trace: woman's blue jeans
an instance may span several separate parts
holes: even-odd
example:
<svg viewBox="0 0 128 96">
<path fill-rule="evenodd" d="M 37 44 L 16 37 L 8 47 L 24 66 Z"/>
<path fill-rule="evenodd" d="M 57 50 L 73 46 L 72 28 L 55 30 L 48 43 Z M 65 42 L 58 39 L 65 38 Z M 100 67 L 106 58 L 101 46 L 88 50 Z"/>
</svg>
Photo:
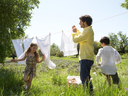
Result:
<svg viewBox="0 0 128 96">
<path fill-rule="evenodd" d="M 90 80 L 91 76 L 90 75 L 91 66 L 93 65 L 94 61 L 90 60 L 88 60 L 84 59 L 86 60 L 81 60 L 80 63 L 80 76 L 84 89 L 85 87 L 85 81 L 86 83 L 87 89 L 89 86 L 91 92 L 93 90 L 93 86 L 91 81 Z"/>
</svg>

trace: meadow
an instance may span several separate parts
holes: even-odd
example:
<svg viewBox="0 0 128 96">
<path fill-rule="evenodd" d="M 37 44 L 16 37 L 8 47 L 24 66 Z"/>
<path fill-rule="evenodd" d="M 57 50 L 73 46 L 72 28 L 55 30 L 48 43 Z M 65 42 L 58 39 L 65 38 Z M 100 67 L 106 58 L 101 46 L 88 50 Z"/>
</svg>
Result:
<svg viewBox="0 0 128 96">
<path fill-rule="evenodd" d="M 58 66 L 54 69 L 49 69 L 45 63 L 46 62 L 44 62 L 37 64 L 37 73 L 36 71 L 37 76 L 33 79 L 31 88 L 30 89 L 28 92 L 24 89 L 23 85 L 25 85 L 25 83 L 23 79 L 24 75 L 23 72 L 25 68 L 26 65 L 17 65 L 17 62 L 11 62 L 9 61 L 13 58 L 6 58 L 5 65 L 0 64 L 0 96 L 90 96 L 89 91 L 86 87 L 85 90 L 84 90 L 82 85 L 72 85 L 68 86 L 67 81 L 67 76 L 79 76 L 80 74 L 80 68 L 79 70 L 80 65 L 77 57 L 73 56 L 71 57 L 51 57 L 51 60 Z M 123 54 L 125 55 L 121 55 L 122 61 L 122 62 L 116 65 L 117 67 L 117 71 L 121 82 L 120 83 L 120 88 L 118 88 L 118 86 L 113 84 L 110 86 L 109 87 L 105 77 L 101 72 L 99 68 L 96 64 L 95 61 L 92 67 L 91 72 L 92 81 L 94 89 L 94 93 L 93 96 L 128 96 L 128 90 L 124 89 L 127 87 L 128 87 L 128 54 Z"/>
</svg>

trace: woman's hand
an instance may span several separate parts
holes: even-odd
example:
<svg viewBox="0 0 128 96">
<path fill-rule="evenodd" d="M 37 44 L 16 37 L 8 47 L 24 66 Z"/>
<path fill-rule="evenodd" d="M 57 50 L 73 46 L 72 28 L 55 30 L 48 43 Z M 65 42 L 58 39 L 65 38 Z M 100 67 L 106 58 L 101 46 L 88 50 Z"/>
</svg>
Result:
<svg viewBox="0 0 128 96">
<path fill-rule="evenodd" d="M 16 59 L 12 59 L 11 62 L 17 62 L 17 60 Z"/>
</svg>

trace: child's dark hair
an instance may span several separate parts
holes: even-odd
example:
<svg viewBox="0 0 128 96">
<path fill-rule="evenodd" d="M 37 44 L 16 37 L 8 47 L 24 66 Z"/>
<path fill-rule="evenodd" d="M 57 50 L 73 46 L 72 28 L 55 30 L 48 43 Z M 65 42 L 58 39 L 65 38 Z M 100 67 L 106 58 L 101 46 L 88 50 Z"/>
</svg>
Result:
<svg viewBox="0 0 128 96">
<path fill-rule="evenodd" d="M 84 15 L 78 18 L 84 22 L 86 22 L 89 27 L 92 23 L 92 19 L 91 16 L 87 15 Z"/>
<path fill-rule="evenodd" d="M 29 53 L 31 51 L 30 47 L 37 46 L 37 44 L 35 43 L 31 43 L 30 46 L 26 52 L 27 53 Z M 37 51 L 34 52 L 35 57 L 36 61 L 38 57 L 39 59 L 39 56 L 37 52 Z"/>
<path fill-rule="evenodd" d="M 109 45 L 110 41 L 108 37 L 104 36 L 106 37 L 102 37 L 100 40 L 100 43 L 106 43 L 104 44 Z"/>
</svg>

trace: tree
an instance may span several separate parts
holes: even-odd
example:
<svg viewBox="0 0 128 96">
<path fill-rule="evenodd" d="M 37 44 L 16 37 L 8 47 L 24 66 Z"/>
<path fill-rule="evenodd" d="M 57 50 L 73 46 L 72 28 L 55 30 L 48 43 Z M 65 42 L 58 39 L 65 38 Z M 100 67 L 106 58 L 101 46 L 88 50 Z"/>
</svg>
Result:
<svg viewBox="0 0 128 96">
<path fill-rule="evenodd" d="M 60 52 L 60 49 L 56 54 L 57 57 L 63 57 L 64 55 L 63 51 Z"/>
<path fill-rule="evenodd" d="M 128 44 L 125 49 L 125 52 L 128 53 Z"/>
<path fill-rule="evenodd" d="M 128 44 L 125 49 L 126 50 L 128 50 Z"/>
<path fill-rule="evenodd" d="M 112 33 L 110 33 L 109 36 L 110 41 L 110 45 L 115 48 L 117 48 L 119 39 L 118 38 L 116 34 Z"/>
<path fill-rule="evenodd" d="M 117 49 L 117 50 L 123 52 L 121 53 L 125 53 L 125 48 L 127 47 L 128 43 L 128 36 L 127 38 L 126 34 L 123 34 L 121 31 L 117 33 L 117 35 L 113 33 L 110 33 L 109 35 L 110 41 L 110 45 Z"/>
<path fill-rule="evenodd" d="M 122 3 L 121 6 L 127 9 L 128 9 L 128 0 L 125 0 L 125 3 Z"/>
<path fill-rule="evenodd" d="M 102 48 L 101 44 L 99 42 L 95 41 L 94 41 L 93 45 L 94 49 L 94 54 L 96 55 L 97 54 L 99 49 Z"/>
<path fill-rule="evenodd" d="M 119 33 L 118 31 L 118 35 L 120 39 L 119 42 L 119 47 L 123 54 L 124 52 L 125 54 L 125 48 L 127 47 L 128 43 L 128 36 L 127 38 L 126 34 L 122 34 L 121 30 Z"/>
<path fill-rule="evenodd" d="M 55 56 L 58 51 L 60 51 L 59 47 L 54 43 L 51 45 L 50 54 L 50 55 Z"/>
<path fill-rule="evenodd" d="M 12 46 L 12 44 L 11 39 L 15 39 L 24 37 L 25 36 L 25 32 L 24 32 L 27 27 L 28 26 L 29 26 L 30 21 L 32 17 L 31 14 L 32 16 L 32 11 L 36 6 L 38 9 L 38 4 L 40 3 L 39 0 L 0 0 L 0 54 L 1 52 L 0 57 L 0 62 L 3 63 L 4 63 L 4 61 L 7 55 L 11 54 L 13 44 Z"/>
</svg>

